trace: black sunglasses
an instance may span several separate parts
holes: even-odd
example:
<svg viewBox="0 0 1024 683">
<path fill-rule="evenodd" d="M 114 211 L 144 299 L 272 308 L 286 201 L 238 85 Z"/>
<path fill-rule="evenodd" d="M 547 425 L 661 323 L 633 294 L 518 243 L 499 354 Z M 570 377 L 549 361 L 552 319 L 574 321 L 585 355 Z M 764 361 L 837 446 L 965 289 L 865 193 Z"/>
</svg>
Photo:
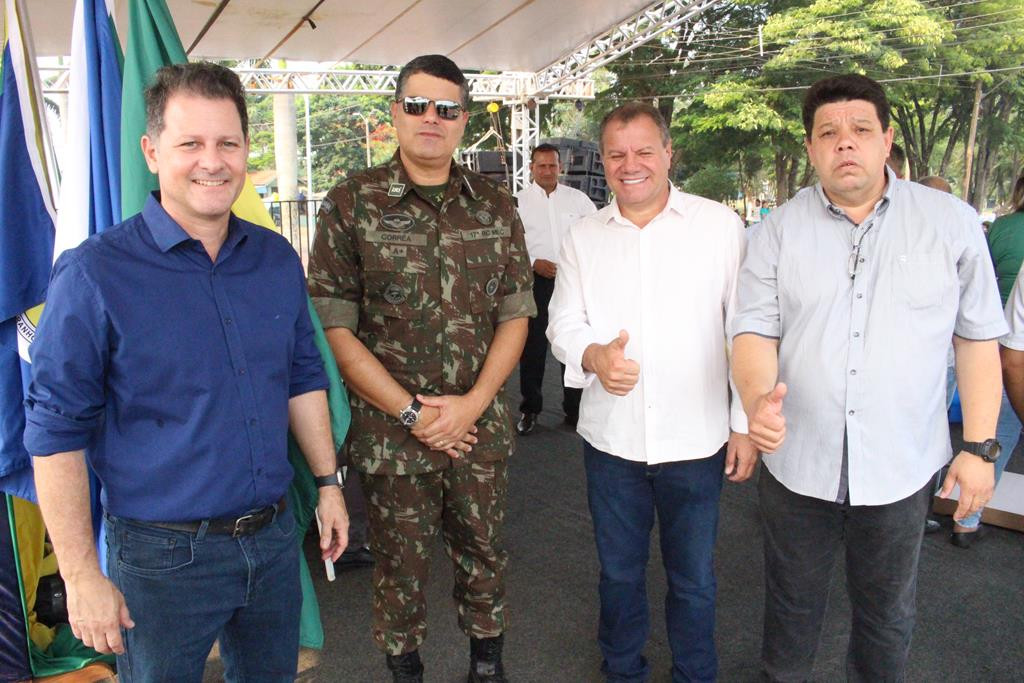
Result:
<svg viewBox="0 0 1024 683">
<path fill-rule="evenodd" d="M 438 117 L 445 120 L 457 120 L 463 111 L 462 105 L 457 102 L 446 100 L 431 100 L 425 97 L 413 96 L 405 96 L 399 100 L 402 104 L 404 113 L 414 116 L 421 116 L 425 114 L 430 104 L 434 104 Z"/>
</svg>

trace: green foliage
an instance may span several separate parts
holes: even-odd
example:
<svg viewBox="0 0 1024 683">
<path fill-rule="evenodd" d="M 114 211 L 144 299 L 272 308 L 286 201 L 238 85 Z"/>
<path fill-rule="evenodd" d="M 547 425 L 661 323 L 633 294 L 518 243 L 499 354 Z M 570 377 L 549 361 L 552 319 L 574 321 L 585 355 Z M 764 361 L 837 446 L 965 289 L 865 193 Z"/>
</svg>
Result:
<svg viewBox="0 0 1024 683">
<path fill-rule="evenodd" d="M 360 115 L 365 116 L 369 124 L 371 160 L 374 165 L 384 162 L 391 156 L 397 146 L 394 131 L 390 124 L 390 98 L 385 96 L 358 96 L 312 95 L 310 99 L 310 135 L 314 188 L 318 193 L 327 191 L 346 176 L 366 167 L 366 129 Z M 249 97 L 250 127 L 250 171 L 275 168 L 274 141 L 273 102 L 271 96 Z M 298 95 L 296 100 L 300 187 L 305 185 L 305 170 L 306 134 L 303 95 Z"/>
<path fill-rule="evenodd" d="M 749 194 L 761 194 L 765 184 L 774 185 L 777 201 L 784 201 L 803 182 L 813 182 L 813 170 L 806 168 L 800 107 L 805 88 L 825 75 L 856 72 L 882 81 L 891 102 L 896 138 L 907 150 L 913 177 L 937 173 L 953 178 L 962 173 L 975 85 L 981 81 L 983 90 L 972 177 L 976 206 L 988 198 L 1001 202 L 1022 159 L 1024 75 L 1024 0 L 818 0 L 812 1 L 736 0 L 719 4 L 704 13 L 700 24 L 668 33 L 608 66 L 610 85 L 587 110 L 588 117 L 596 117 L 625 99 L 646 98 L 672 114 L 673 141 L 682 159 L 676 168 L 683 177 L 694 178 L 703 167 L 714 170 L 738 161 L 737 180 Z"/>
<path fill-rule="evenodd" d="M 686 192 L 723 202 L 731 199 L 735 199 L 739 191 L 739 186 L 737 172 L 718 166 L 709 166 L 703 167 L 688 177 L 682 185 Z"/>
</svg>

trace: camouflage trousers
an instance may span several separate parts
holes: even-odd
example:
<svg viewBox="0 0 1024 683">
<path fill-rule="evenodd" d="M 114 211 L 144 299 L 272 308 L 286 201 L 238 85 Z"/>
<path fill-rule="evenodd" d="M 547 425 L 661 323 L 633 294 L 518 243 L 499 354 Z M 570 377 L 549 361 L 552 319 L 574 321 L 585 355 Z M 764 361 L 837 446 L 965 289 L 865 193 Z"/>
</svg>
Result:
<svg viewBox="0 0 1024 683">
<path fill-rule="evenodd" d="M 387 654 L 397 655 L 418 649 L 426 637 L 426 606 L 424 590 L 427 583 L 431 549 L 440 530 L 454 570 L 454 597 L 458 611 L 459 625 L 466 634 L 477 637 L 493 637 L 505 631 L 505 598 L 504 573 L 508 558 L 501 539 L 507 492 L 507 461 L 463 465 L 429 473 L 397 476 L 387 475 L 364 475 L 363 484 L 369 505 L 370 546 L 376 558 L 373 579 L 373 638 L 378 647 Z"/>
</svg>

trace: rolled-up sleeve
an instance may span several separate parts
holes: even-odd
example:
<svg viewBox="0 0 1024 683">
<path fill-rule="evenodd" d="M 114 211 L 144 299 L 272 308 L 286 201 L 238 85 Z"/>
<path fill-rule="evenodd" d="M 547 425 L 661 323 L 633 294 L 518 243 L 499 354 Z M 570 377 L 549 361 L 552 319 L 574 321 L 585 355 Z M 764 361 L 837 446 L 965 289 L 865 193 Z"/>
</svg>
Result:
<svg viewBox="0 0 1024 683">
<path fill-rule="evenodd" d="M 343 327 L 356 333 L 358 327 L 362 286 L 359 275 L 357 247 L 351 235 L 345 230 L 344 219 L 341 214 L 342 208 L 335 203 L 336 199 L 330 196 L 324 202 L 318 214 L 315 239 L 311 248 L 308 268 L 307 287 L 314 307 L 324 328 Z"/>
<path fill-rule="evenodd" d="M 103 311 L 99 293 L 83 271 L 79 262 L 70 255 L 60 257 L 54 267 L 48 291 L 48 301 L 44 308 L 36 336 L 30 348 L 31 378 L 25 402 L 26 423 L 24 437 L 25 449 L 34 457 L 84 449 L 88 446 L 102 420 L 105 402 L 105 375 L 109 360 L 108 321 Z"/>
<path fill-rule="evenodd" d="M 1006 335 L 1007 327 L 1002 308 L 994 268 L 979 218 L 973 207 L 962 202 L 958 202 L 964 247 L 957 261 L 957 268 L 960 288 L 959 305 L 954 331 L 957 336 L 964 339 L 977 341 L 995 339 Z"/>
<path fill-rule="evenodd" d="M 571 230 L 562 245 L 559 260 L 559 269 L 549 307 L 549 322 L 546 333 L 551 345 L 553 355 L 566 366 L 564 381 L 566 387 L 584 388 L 593 382 L 595 375 L 582 369 L 583 353 L 590 344 L 599 342 L 596 333 L 589 323 L 583 291 L 577 255 L 574 242 L 575 233 Z"/>
<path fill-rule="evenodd" d="M 514 205 L 510 199 L 510 209 L 514 214 L 511 231 L 509 263 L 503 275 L 503 293 L 498 304 L 498 322 L 525 317 L 534 317 L 537 313 L 535 301 L 532 292 L 533 277 L 531 264 L 525 242 L 524 226 Z"/>
<path fill-rule="evenodd" d="M 729 331 L 730 339 L 745 333 L 753 333 L 764 337 L 777 338 L 781 337 L 781 330 L 777 280 L 779 253 L 779 225 L 770 217 L 756 228 L 748 230 L 748 242 L 739 275 L 737 290 L 737 303 Z"/>
<path fill-rule="evenodd" d="M 1009 328 L 1009 333 L 1000 339 L 1000 345 L 1018 351 L 1024 351 L 1024 284 L 1022 280 L 1024 276 L 1024 266 L 1019 271 L 1005 308 L 1005 315 Z"/>
<path fill-rule="evenodd" d="M 327 389 L 329 384 L 324 367 L 324 361 L 316 344 L 312 317 L 317 314 L 301 282 L 301 269 L 300 267 L 298 287 L 300 300 L 304 300 L 297 313 L 295 325 L 295 344 L 292 359 L 289 387 L 289 398 L 313 391 Z"/>
</svg>

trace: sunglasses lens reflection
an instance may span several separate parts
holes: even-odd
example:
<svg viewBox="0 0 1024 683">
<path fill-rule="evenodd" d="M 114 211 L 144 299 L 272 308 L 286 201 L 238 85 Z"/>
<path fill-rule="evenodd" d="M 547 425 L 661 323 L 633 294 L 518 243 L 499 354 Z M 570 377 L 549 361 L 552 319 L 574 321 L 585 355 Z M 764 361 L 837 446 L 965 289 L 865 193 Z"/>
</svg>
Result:
<svg viewBox="0 0 1024 683">
<path fill-rule="evenodd" d="M 447 120 L 454 120 L 458 118 L 462 111 L 462 107 L 459 103 L 445 100 L 435 101 L 420 97 L 405 97 L 403 100 L 403 111 L 407 114 L 414 116 L 421 116 L 425 114 L 430 104 L 434 104 L 438 117 Z"/>
</svg>

